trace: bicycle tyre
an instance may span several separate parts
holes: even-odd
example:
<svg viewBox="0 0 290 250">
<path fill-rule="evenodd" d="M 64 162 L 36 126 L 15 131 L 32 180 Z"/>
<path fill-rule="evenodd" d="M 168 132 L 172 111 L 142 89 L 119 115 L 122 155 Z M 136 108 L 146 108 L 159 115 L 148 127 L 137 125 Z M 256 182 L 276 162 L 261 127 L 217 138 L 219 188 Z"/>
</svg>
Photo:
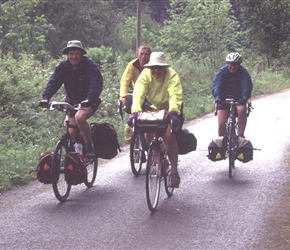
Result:
<svg viewBox="0 0 290 250">
<path fill-rule="evenodd" d="M 162 167 L 165 167 L 165 171 L 164 182 L 165 190 L 168 197 L 171 197 L 173 195 L 174 189 L 174 188 L 170 186 L 171 180 L 170 182 L 171 169 L 171 165 L 168 159 L 168 157 L 169 156 L 165 155 L 163 161 L 164 159 L 164 163 L 162 164 L 166 164 Z"/>
<path fill-rule="evenodd" d="M 161 178 L 159 174 L 159 170 L 161 162 L 160 161 L 160 147 L 158 147 L 157 143 L 153 143 L 149 146 L 146 173 L 146 198 L 148 207 L 151 212 L 154 212 L 157 208 L 159 200 L 160 190 Z"/>
<path fill-rule="evenodd" d="M 71 184 L 68 184 L 65 179 L 65 175 L 64 171 L 65 167 L 65 159 L 67 152 L 67 151 L 66 147 L 62 141 L 58 141 L 58 142 L 55 147 L 52 159 L 52 183 L 53 189 L 55 196 L 58 200 L 62 202 L 66 200 L 68 198 L 71 188 Z"/>
<path fill-rule="evenodd" d="M 86 166 L 87 170 L 87 178 L 84 183 L 85 183 L 85 184 L 88 188 L 92 187 L 96 179 L 98 167 L 98 158 L 94 158 L 96 159 L 90 163 Z"/>
<path fill-rule="evenodd" d="M 136 176 L 137 176 L 140 174 L 142 167 L 142 147 L 140 138 L 138 133 L 132 133 L 130 145 L 130 160 L 132 173 Z"/>
<path fill-rule="evenodd" d="M 229 153 L 228 151 L 229 157 L 229 177 L 232 178 L 233 172 L 233 170 L 235 166 L 235 139 L 236 137 L 235 132 L 235 128 L 232 126 L 230 126 L 229 129 L 229 139 L 228 137 L 229 143 Z"/>
</svg>

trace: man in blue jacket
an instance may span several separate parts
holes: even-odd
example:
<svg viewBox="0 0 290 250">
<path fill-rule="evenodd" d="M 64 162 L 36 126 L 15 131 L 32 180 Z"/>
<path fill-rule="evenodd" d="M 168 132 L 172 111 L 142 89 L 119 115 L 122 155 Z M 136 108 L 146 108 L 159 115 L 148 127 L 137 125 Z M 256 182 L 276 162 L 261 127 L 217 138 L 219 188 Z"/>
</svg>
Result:
<svg viewBox="0 0 290 250">
<path fill-rule="evenodd" d="M 213 80 L 212 85 L 212 93 L 218 106 L 218 135 L 223 137 L 226 133 L 226 123 L 228 119 L 229 115 L 229 105 L 221 103 L 225 98 L 229 97 L 233 98 L 238 101 L 237 109 L 238 121 L 238 136 L 244 137 L 244 134 L 247 122 L 247 107 L 246 105 L 247 101 L 251 96 L 253 86 L 251 78 L 247 70 L 241 65 L 242 61 L 242 57 L 239 53 L 231 52 L 226 58 L 227 65 L 220 68 L 217 72 Z"/>
<path fill-rule="evenodd" d="M 52 97 L 59 89 L 63 84 L 66 92 L 65 101 L 72 105 L 81 104 L 82 108 L 70 117 L 70 124 L 78 126 L 86 145 L 87 152 L 84 160 L 89 161 L 95 156 L 92 144 L 90 127 L 87 121 L 96 111 L 100 103 L 99 97 L 103 88 L 103 78 L 97 65 L 89 58 L 85 56 L 86 52 L 81 42 L 77 40 L 72 40 L 67 43 L 67 47 L 63 48 L 63 54 L 67 55 L 67 59 L 59 63 L 56 67 L 47 84 L 42 94 L 43 99 L 39 104 L 39 106 L 44 108 L 48 107 L 49 101 Z M 70 134 L 74 137 L 74 129 L 70 129 Z"/>
</svg>

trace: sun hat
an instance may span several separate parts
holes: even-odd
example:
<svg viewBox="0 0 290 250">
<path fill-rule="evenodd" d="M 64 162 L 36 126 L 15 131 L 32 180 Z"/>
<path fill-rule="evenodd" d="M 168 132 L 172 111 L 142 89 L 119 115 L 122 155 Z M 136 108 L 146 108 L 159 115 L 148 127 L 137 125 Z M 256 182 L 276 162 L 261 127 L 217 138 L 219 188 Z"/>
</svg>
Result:
<svg viewBox="0 0 290 250">
<path fill-rule="evenodd" d="M 81 42 L 77 40 L 70 40 L 72 41 L 68 41 L 67 45 L 68 46 L 63 49 L 63 54 L 68 54 L 69 50 L 73 48 L 78 49 L 79 49 L 84 52 L 85 55 L 86 53 L 86 52 Z"/>
<path fill-rule="evenodd" d="M 144 67 L 161 66 L 169 66 L 171 65 L 165 62 L 165 57 L 163 52 L 152 52 L 150 56 L 150 59 L 148 63 L 144 65 Z"/>
</svg>

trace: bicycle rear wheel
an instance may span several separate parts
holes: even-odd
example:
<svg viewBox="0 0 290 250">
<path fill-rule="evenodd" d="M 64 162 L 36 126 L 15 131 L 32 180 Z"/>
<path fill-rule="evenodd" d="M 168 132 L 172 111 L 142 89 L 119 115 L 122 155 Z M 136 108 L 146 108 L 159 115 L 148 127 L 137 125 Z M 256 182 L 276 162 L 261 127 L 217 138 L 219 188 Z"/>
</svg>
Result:
<svg viewBox="0 0 290 250">
<path fill-rule="evenodd" d="M 163 160 L 164 162 L 163 161 L 164 166 L 163 166 L 165 169 L 164 184 L 166 193 L 168 197 L 171 197 L 173 194 L 174 190 L 175 189 L 170 186 L 171 180 L 170 181 L 171 170 L 171 166 L 167 156 L 166 154 Z"/>
<path fill-rule="evenodd" d="M 160 186 L 161 178 L 159 172 L 161 162 L 160 159 L 160 148 L 156 143 L 152 143 L 149 148 L 148 155 L 146 171 L 146 196 L 148 208 L 149 208 L 151 212 L 154 212 L 157 208 L 159 200 L 160 190 Z"/>
<path fill-rule="evenodd" d="M 91 162 L 86 166 L 87 170 L 87 178 L 85 182 L 84 181 L 85 185 L 89 188 L 92 187 L 95 181 L 97 175 L 98 163 L 98 158 L 95 158 L 95 160 Z"/>
<path fill-rule="evenodd" d="M 130 150 L 130 160 L 132 173 L 136 176 L 137 176 L 140 174 L 142 166 L 142 154 L 145 154 L 142 151 L 142 143 L 140 139 L 140 137 L 138 133 L 133 133 L 131 137 Z M 143 156 L 144 157 L 146 155 L 143 155 Z"/>
<path fill-rule="evenodd" d="M 52 184 L 54 193 L 57 199 L 62 202 L 66 200 L 68 198 L 71 188 L 71 184 L 68 184 L 65 179 L 65 173 L 64 175 L 65 165 L 65 159 L 67 152 L 66 148 L 63 142 L 59 141 L 56 145 L 54 151 L 52 159 L 52 179 L 53 183 Z"/>
</svg>

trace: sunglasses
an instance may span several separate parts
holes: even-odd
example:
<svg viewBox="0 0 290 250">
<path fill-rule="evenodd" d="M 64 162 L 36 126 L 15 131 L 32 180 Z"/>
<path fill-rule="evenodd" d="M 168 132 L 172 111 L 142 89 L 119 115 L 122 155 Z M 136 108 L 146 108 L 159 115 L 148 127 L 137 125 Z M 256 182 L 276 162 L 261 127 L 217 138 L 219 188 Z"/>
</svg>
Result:
<svg viewBox="0 0 290 250">
<path fill-rule="evenodd" d="M 152 70 L 161 70 L 165 67 L 163 66 L 153 66 L 149 68 Z"/>
</svg>

